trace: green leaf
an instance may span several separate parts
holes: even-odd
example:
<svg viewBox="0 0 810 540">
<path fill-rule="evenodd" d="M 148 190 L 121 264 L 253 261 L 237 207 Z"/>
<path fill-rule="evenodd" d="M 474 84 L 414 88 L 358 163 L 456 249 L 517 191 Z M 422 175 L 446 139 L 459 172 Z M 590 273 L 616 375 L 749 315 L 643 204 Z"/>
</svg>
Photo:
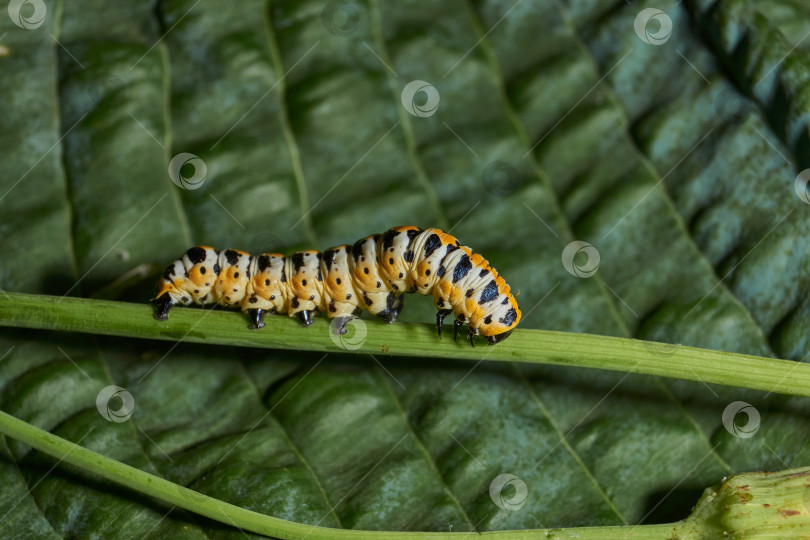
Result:
<svg viewBox="0 0 810 540">
<path fill-rule="evenodd" d="M 524 327 L 635 338 L 803 361 L 807 343 L 808 209 L 793 185 L 807 158 L 807 25 L 799 6 L 785 2 L 543 2 L 341 3 L 181 0 L 113 4 L 47 1 L 43 25 L 25 30 L 0 13 L 0 74 L 3 159 L 0 163 L 1 288 L 6 291 L 77 296 L 97 295 L 145 303 L 160 269 L 193 243 L 260 251 L 326 248 L 406 223 L 444 228 L 487 257 L 520 295 Z M 476 531 L 671 522 L 685 517 L 706 487 L 733 473 L 808 465 L 807 401 L 802 398 L 603 370 L 486 362 L 490 347 L 466 351 L 473 363 L 358 355 L 262 350 L 3 329 L 0 343 L 0 410 L 94 451 L 247 510 L 306 524 L 372 530 Z M 240 531 L 136 494 L 5 438 L 0 448 L 0 528 L 6 535 L 160 537 L 235 536 Z M 643 42 L 633 27 L 639 12 L 652 6 L 672 21 L 672 33 L 660 46 Z M 402 103 L 402 90 L 414 79 L 433 85 L 441 99 L 434 114 L 411 115 Z M 593 277 L 575 277 L 560 259 L 574 240 L 591 243 L 601 256 Z M 524 506 L 511 512 L 489 496 L 493 480 L 503 473 L 517 476 L 528 488 Z M 107 408 L 95 406 L 101 390 L 114 384 L 133 396 L 135 411 L 122 423 L 104 419 L 123 405 L 120 391 Z M 198 189 L 181 189 L 167 172 L 181 152 L 201 158 L 180 170 L 187 179 L 206 170 Z M 433 320 L 429 299 L 408 297 L 405 322 Z M 755 432 L 744 432 L 746 411 L 724 425 L 723 413 L 743 401 L 759 413 Z M 673 350 L 660 346 L 654 353 L 667 360 Z M 327 334 L 321 319 L 309 331 Z M 584 252 L 571 262 L 585 269 Z"/>
</svg>

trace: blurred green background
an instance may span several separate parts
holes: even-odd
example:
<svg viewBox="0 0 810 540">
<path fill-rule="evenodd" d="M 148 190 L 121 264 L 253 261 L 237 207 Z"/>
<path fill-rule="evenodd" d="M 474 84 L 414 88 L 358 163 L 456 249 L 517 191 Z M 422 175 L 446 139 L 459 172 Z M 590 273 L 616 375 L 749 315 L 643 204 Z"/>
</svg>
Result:
<svg viewBox="0 0 810 540">
<path fill-rule="evenodd" d="M 623 2 L 614 0 L 389 2 L 375 1 L 289 2 L 186 0 L 138 2 L 12 0 L 0 18 L 0 145 L 0 289 L 146 301 L 162 268 L 193 244 L 266 252 L 330 247 L 404 224 L 442 227 L 488 258 L 519 294 L 524 327 L 625 336 L 805 361 L 808 335 L 808 151 L 810 4 L 785 0 Z M 70 440 L 225 501 L 287 519 L 330 527 L 451 531 L 667 522 L 686 516 L 704 488 L 737 471 L 786 469 L 810 463 L 807 399 L 593 370 L 259 351 L 3 330 L 0 339 L 0 409 Z M 241 533 L 106 484 L 7 439 L 0 442 L 0 530 L 3 536 L 78 537 L 231 537 Z M 100 391 L 113 384 L 126 389 L 136 406 L 125 422 L 108 421 L 95 406 Z M 403 320 L 432 322 L 431 300 L 408 296 Z M 723 423 L 723 413 L 737 400 L 753 407 L 760 418 L 752 428 L 750 414 Z M 515 484 L 491 495 L 494 478 L 514 474 L 526 488 L 525 498 Z M 327 332 L 321 319 L 309 330 Z"/>
</svg>

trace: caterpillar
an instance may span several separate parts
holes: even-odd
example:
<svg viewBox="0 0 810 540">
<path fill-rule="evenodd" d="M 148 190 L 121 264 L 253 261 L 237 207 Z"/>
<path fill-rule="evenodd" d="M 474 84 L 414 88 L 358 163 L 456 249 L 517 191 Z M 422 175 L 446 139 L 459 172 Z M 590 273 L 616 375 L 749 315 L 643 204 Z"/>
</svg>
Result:
<svg viewBox="0 0 810 540">
<path fill-rule="evenodd" d="M 230 308 L 240 308 L 250 316 L 252 330 L 264 327 L 264 313 L 285 313 L 298 318 L 303 326 L 310 326 L 318 312 L 325 312 L 332 321 L 334 333 L 345 334 L 347 323 L 365 309 L 389 323 L 396 322 L 403 304 L 403 292 L 432 295 L 437 309 L 436 328 L 440 339 L 445 316 L 455 312 L 454 341 L 465 323 L 468 328 L 467 339 L 473 347 L 475 335 L 483 335 L 489 344 L 495 344 L 507 338 L 521 319 L 521 312 L 508 284 L 486 260 L 449 234 L 434 228 L 423 229 L 413 226 L 402 226 L 364 238 L 351 245 L 332 247 L 321 253 L 314 250 L 299 251 L 290 256 L 274 253 L 254 255 L 233 248 L 219 252 L 208 246 L 193 247 L 166 268 L 159 282 L 153 301 L 157 320 L 166 320 L 172 305 L 217 304 Z"/>
</svg>

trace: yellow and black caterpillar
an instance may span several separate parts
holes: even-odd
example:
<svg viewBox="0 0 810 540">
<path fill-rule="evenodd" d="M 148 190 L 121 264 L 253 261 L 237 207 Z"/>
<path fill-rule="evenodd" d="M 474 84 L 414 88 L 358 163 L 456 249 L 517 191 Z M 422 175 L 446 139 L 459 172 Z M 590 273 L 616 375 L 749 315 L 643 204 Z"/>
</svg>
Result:
<svg viewBox="0 0 810 540">
<path fill-rule="evenodd" d="M 444 317 L 455 312 L 454 339 L 464 323 L 468 326 L 468 341 L 474 346 L 474 336 L 481 334 L 492 345 L 507 337 L 520 320 L 521 312 L 509 286 L 482 256 L 461 245 L 456 238 L 440 230 L 404 226 L 390 229 L 382 234 L 369 236 L 351 245 L 342 245 L 319 252 L 314 250 L 300 251 L 288 257 L 276 253 L 255 255 L 232 249 L 219 252 L 208 246 L 193 247 L 165 269 L 155 299 L 157 320 L 166 320 L 172 305 L 213 304 L 234 308 L 239 307 L 250 315 L 253 329 L 263 328 L 265 312 L 284 313 L 298 317 L 304 326 L 310 326 L 319 310 L 334 320 L 336 332 L 345 333 L 347 323 L 365 308 L 389 323 L 395 322 L 402 307 L 403 293 L 432 294 L 438 311 L 436 319 L 437 330 L 440 338 Z"/>
</svg>

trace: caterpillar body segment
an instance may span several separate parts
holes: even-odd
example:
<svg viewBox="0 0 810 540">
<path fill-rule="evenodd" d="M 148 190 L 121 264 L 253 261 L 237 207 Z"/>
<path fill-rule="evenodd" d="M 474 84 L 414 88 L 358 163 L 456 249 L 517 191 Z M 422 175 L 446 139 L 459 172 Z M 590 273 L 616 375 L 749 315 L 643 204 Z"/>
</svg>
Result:
<svg viewBox="0 0 810 540">
<path fill-rule="evenodd" d="M 432 296 L 437 309 L 436 326 L 440 338 L 444 319 L 451 313 L 455 315 L 454 338 L 458 336 L 461 326 L 466 325 L 468 341 L 474 346 L 474 336 L 481 334 L 491 345 L 505 339 L 520 320 L 521 312 L 509 286 L 481 255 L 460 244 L 456 238 L 440 230 L 403 226 L 364 238 L 351 245 L 343 245 L 327 249 L 323 253 L 313 250 L 300 251 L 288 256 L 276 253 L 253 255 L 232 248 L 219 252 L 208 246 L 193 247 L 164 270 L 155 298 L 157 319 L 166 320 L 172 305 L 217 304 L 231 308 L 240 308 L 251 316 L 251 329 L 263 328 L 265 313 L 279 313 L 298 318 L 305 327 L 311 325 L 318 312 L 324 312 L 329 319 L 335 319 L 336 332 L 345 333 L 347 323 L 365 309 L 389 323 L 396 321 L 402 308 L 403 294 L 415 292 Z"/>
</svg>

